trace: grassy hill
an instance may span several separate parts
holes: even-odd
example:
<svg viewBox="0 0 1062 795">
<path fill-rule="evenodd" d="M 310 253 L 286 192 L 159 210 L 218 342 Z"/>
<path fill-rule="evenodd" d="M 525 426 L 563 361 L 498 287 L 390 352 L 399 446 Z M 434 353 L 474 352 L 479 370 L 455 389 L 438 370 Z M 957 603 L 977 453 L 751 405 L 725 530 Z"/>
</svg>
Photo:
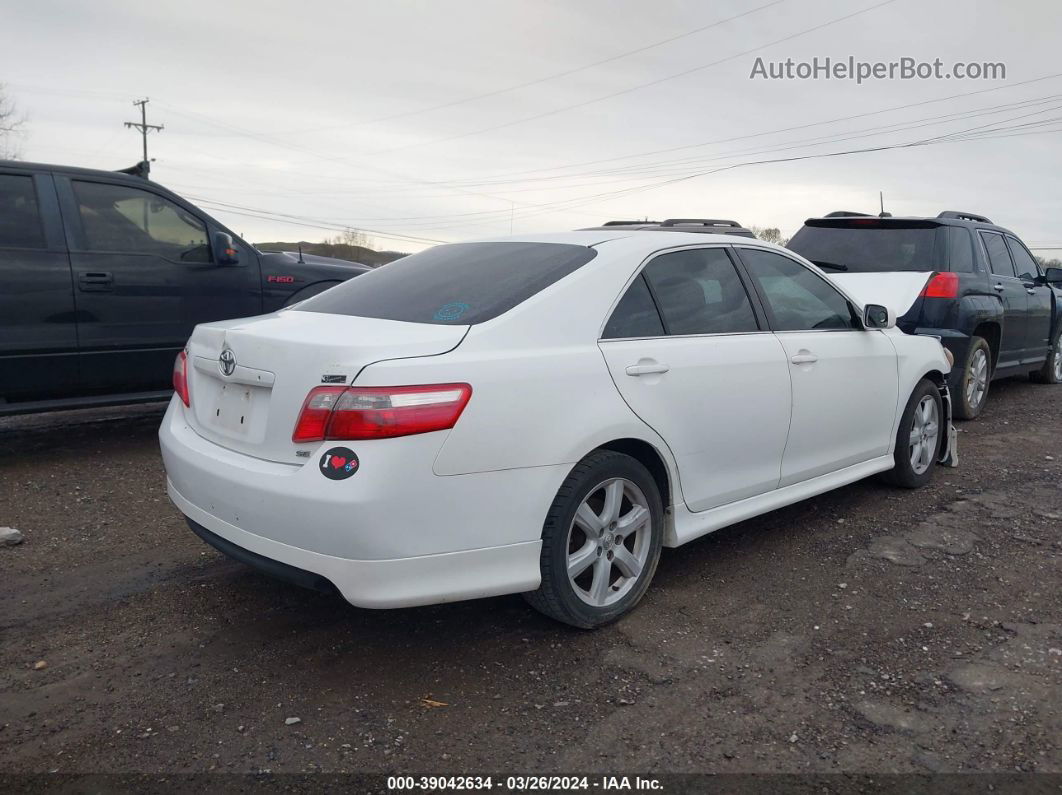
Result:
<svg viewBox="0 0 1062 795">
<path fill-rule="evenodd" d="M 374 267 L 388 263 L 405 256 L 405 253 L 392 251 L 378 251 L 361 246 L 345 244 L 327 243 L 297 242 L 271 242 L 255 243 L 256 247 L 263 251 L 284 251 L 297 252 L 301 244 L 304 253 L 337 258 L 369 265 Z"/>
</svg>

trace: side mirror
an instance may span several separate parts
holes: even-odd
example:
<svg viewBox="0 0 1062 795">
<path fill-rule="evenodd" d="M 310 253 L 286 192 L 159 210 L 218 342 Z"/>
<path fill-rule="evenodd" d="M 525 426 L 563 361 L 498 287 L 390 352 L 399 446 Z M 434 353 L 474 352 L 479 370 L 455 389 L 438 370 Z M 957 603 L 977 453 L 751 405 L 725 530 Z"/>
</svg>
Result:
<svg viewBox="0 0 1062 795">
<path fill-rule="evenodd" d="M 887 329 L 895 327 L 897 319 L 894 311 L 882 305 L 872 304 L 867 304 L 864 309 L 863 321 L 865 329 Z"/>
<path fill-rule="evenodd" d="M 217 263 L 221 265 L 231 266 L 239 264 L 239 251 L 235 246 L 231 235 L 221 232 L 216 232 L 213 239 L 214 245 L 214 252 Z"/>
<path fill-rule="evenodd" d="M 1044 279 L 1047 284 L 1062 284 L 1062 268 L 1056 267 L 1050 267 L 1046 269 Z"/>
</svg>

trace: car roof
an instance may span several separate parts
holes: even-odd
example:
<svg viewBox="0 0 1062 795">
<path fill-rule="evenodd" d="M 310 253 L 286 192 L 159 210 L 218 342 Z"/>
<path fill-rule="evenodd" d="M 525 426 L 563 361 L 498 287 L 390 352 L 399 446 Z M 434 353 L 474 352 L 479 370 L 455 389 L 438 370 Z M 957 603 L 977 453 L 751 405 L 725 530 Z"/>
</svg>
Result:
<svg viewBox="0 0 1062 795">
<path fill-rule="evenodd" d="M 103 177 L 142 185 L 146 180 L 145 178 L 118 171 L 85 168 L 81 167 L 14 160 L 0 160 L 0 167 L 6 170 L 11 169 L 31 171 L 44 171 L 85 176 Z"/>
<path fill-rule="evenodd" d="M 527 242 L 554 243 L 595 247 L 604 247 L 607 243 L 607 249 L 611 252 L 647 255 L 663 249 L 697 245 L 737 245 L 777 250 L 794 257 L 793 252 L 762 240 L 729 234 L 708 234 L 701 232 L 687 232 L 647 230 L 625 230 L 622 226 L 599 230 L 588 230 L 490 238 L 467 242 Z"/>
</svg>

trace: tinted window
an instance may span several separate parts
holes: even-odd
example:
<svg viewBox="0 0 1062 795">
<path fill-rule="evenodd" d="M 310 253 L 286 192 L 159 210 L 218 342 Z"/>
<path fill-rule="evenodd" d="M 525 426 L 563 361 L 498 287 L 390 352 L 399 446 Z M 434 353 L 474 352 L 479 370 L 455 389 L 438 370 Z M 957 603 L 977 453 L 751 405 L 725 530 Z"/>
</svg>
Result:
<svg viewBox="0 0 1062 795">
<path fill-rule="evenodd" d="M 758 325 L 747 294 L 726 251 L 719 248 L 680 251 L 662 255 L 652 260 L 645 268 L 644 274 L 654 293 L 668 333 L 674 335 L 726 333 L 738 333 L 758 330 Z"/>
<path fill-rule="evenodd" d="M 45 248 L 45 241 L 32 176 L 0 175 L 0 247 Z"/>
<path fill-rule="evenodd" d="M 1008 238 L 1010 251 L 1012 255 L 1016 271 L 1021 278 L 1031 280 L 1035 278 L 1039 273 L 1036 263 L 1032 256 L 1019 241 L 1012 237 Z"/>
<path fill-rule="evenodd" d="M 806 225 L 788 242 L 788 248 L 824 268 L 831 264 L 844 266 L 845 270 L 856 272 L 916 271 L 933 271 L 941 269 L 946 241 L 946 228 L 925 223 L 904 225 L 893 222 L 878 226 L 877 218 L 864 221 L 826 222 L 822 225 Z"/>
<path fill-rule="evenodd" d="M 739 255 L 765 297 L 773 316 L 773 329 L 779 331 L 861 328 L 852 308 L 843 295 L 815 273 L 793 260 L 772 252 L 742 248 Z"/>
<path fill-rule="evenodd" d="M 88 249 L 98 251 L 143 253 L 186 262 L 211 262 L 205 224 L 183 209 L 157 194 L 127 186 L 75 181 L 73 184 Z"/>
<path fill-rule="evenodd" d="M 603 338 L 609 339 L 662 336 L 665 331 L 643 275 L 639 275 L 631 285 L 618 304 L 604 330 Z"/>
<path fill-rule="evenodd" d="M 1002 235 L 988 232 L 980 232 L 986 250 L 990 265 L 993 274 L 1012 277 L 1016 275 L 1013 264 Z"/>
<path fill-rule="evenodd" d="M 298 310 L 431 324 L 458 325 L 481 323 L 500 315 L 581 267 L 597 255 L 594 249 L 578 245 L 524 242 L 445 244 L 409 256 L 345 282 L 298 305 Z"/>
<path fill-rule="evenodd" d="M 950 245 L 950 271 L 955 272 L 971 272 L 975 270 L 972 246 L 972 239 L 970 233 L 965 227 L 949 227 Z"/>
</svg>

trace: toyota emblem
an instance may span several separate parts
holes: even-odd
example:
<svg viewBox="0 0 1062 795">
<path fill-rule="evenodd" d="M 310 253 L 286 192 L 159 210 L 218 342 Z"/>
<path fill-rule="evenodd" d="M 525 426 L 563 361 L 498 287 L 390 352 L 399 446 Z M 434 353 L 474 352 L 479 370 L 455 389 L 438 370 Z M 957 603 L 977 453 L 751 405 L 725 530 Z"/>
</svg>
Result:
<svg viewBox="0 0 1062 795">
<path fill-rule="evenodd" d="M 223 375 L 230 376 L 235 372 L 236 366 L 236 359 L 235 355 L 231 349 L 225 348 L 219 357 L 219 368 Z"/>
</svg>

